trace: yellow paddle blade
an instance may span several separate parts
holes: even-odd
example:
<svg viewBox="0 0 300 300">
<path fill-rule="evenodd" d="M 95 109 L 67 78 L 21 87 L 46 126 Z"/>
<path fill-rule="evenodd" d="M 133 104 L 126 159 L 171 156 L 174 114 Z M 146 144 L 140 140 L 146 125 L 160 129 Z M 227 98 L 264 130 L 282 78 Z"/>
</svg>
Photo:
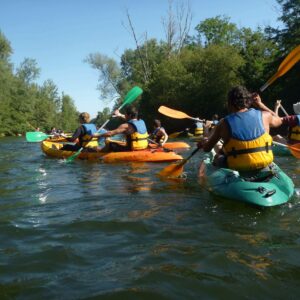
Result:
<svg viewBox="0 0 300 300">
<path fill-rule="evenodd" d="M 288 145 L 288 147 L 291 152 L 293 156 L 299 159 L 300 159 L 300 143 L 299 143 L 292 145 Z"/>
<path fill-rule="evenodd" d="M 179 136 L 182 132 L 183 131 L 179 132 L 176 132 L 169 134 L 169 138 L 175 138 Z"/>
<path fill-rule="evenodd" d="M 183 119 L 187 118 L 190 119 L 194 119 L 194 118 L 188 115 L 183 112 L 172 109 L 165 106 L 160 106 L 158 110 L 160 113 L 172 118 L 179 119 Z"/>
<path fill-rule="evenodd" d="M 295 48 L 295 49 L 291 51 L 288 55 L 283 61 L 280 65 L 276 73 L 260 88 L 260 91 L 263 91 L 277 79 L 277 78 L 282 76 L 283 75 L 295 65 L 300 59 L 300 45 Z"/>
<path fill-rule="evenodd" d="M 174 163 L 169 165 L 159 172 L 158 175 L 162 177 L 179 177 L 183 172 L 184 168 L 182 163 Z"/>
</svg>

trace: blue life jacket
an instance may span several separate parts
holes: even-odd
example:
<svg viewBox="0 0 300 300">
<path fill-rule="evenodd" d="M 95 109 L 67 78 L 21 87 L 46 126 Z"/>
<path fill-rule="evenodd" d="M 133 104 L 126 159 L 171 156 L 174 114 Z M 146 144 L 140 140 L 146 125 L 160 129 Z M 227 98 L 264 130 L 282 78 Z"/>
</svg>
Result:
<svg viewBox="0 0 300 300">
<path fill-rule="evenodd" d="M 243 141 L 248 141 L 253 140 L 259 137 L 265 133 L 265 132 L 262 120 L 262 113 L 260 110 L 250 109 L 245 112 L 234 113 L 229 115 L 225 117 L 225 121 L 229 124 L 230 133 L 232 138 Z"/>
<path fill-rule="evenodd" d="M 134 127 L 135 131 L 135 132 L 128 136 L 127 137 L 127 145 L 130 145 L 131 150 L 142 150 L 147 148 L 148 146 L 148 134 L 146 126 L 144 121 L 140 119 L 138 120 L 129 120 L 128 123 L 132 125 Z"/>
<path fill-rule="evenodd" d="M 96 147 L 98 146 L 98 142 L 96 138 L 92 138 L 92 135 L 96 133 L 97 131 L 95 124 L 91 123 L 85 123 L 87 124 L 82 124 L 85 130 L 85 135 L 80 138 L 80 142 L 81 146 L 86 147 Z"/>
</svg>

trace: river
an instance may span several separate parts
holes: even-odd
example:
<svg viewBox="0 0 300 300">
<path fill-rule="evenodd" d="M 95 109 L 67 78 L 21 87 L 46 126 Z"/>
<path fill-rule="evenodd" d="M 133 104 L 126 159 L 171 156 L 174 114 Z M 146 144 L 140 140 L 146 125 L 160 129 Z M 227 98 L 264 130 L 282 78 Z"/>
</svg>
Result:
<svg viewBox="0 0 300 300">
<path fill-rule="evenodd" d="M 24 138 L 0 138 L 0 299 L 285 299 L 296 299 L 300 297 L 300 197 L 296 194 L 286 205 L 263 209 L 215 197 L 199 185 L 197 179 L 197 167 L 203 154 L 196 154 L 186 166 L 187 179 L 180 181 L 161 180 L 155 174 L 168 164 L 137 163 L 115 164 L 92 163 L 78 160 L 66 165 L 62 160 L 51 159 L 42 154 L 38 143 L 27 143 Z M 293 180 L 298 189 L 300 186 L 300 162 L 292 157 L 280 157 L 275 160 Z M 184 152 L 183 157 L 191 152 Z"/>
</svg>

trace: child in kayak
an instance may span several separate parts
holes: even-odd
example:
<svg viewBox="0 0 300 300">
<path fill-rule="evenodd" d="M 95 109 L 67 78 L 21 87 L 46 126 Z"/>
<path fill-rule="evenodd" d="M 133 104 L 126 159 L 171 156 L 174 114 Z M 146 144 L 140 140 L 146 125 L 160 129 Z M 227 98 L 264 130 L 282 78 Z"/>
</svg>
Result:
<svg viewBox="0 0 300 300">
<path fill-rule="evenodd" d="M 153 124 L 154 130 L 151 135 L 151 139 L 155 141 L 157 143 L 162 146 L 166 143 L 168 139 L 168 135 L 165 130 L 161 125 L 161 121 L 157 119 L 155 119 Z"/>
</svg>

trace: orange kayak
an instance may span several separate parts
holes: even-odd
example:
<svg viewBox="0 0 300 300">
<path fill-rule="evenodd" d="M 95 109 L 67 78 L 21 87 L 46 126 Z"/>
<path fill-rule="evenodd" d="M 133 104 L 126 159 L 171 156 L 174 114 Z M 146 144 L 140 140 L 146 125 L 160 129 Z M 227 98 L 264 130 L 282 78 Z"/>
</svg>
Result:
<svg viewBox="0 0 300 300">
<path fill-rule="evenodd" d="M 168 142 L 163 145 L 163 148 L 170 149 L 186 149 L 190 148 L 190 145 L 184 142 Z M 160 148 L 162 147 L 155 144 L 150 143 L 149 146 L 149 147 L 153 149 Z"/>
<path fill-rule="evenodd" d="M 80 159 L 86 160 L 101 161 L 109 163 L 116 162 L 164 162 L 180 160 L 183 157 L 172 151 L 167 152 L 162 149 L 147 149 L 145 150 L 134 151 L 120 152 L 86 152 L 82 151 L 78 157 Z M 64 144 L 58 142 L 54 142 L 49 140 L 46 140 L 41 143 L 41 149 L 47 156 L 64 159 L 74 154 L 76 152 L 70 151 L 60 150 Z"/>
</svg>

